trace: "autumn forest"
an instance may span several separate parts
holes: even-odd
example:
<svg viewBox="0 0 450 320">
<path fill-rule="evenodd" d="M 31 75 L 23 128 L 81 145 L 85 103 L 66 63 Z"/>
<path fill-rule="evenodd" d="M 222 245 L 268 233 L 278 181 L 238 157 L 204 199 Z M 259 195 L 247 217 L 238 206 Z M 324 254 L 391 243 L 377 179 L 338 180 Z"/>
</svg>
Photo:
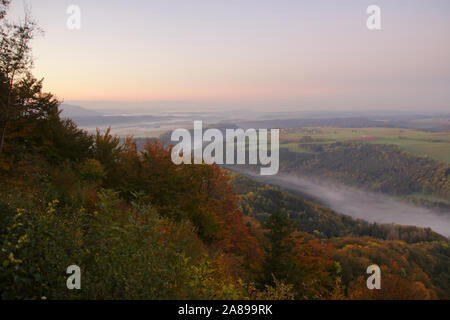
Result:
<svg viewBox="0 0 450 320">
<path fill-rule="evenodd" d="M 40 30 L 31 17 L 16 23 L 6 23 L 8 1 L 2 0 L 0 6 L 1 35 L 0 49 L 0 299 L 207 299 L 280 300 L 327 299 L 448 299 L 450 295 L 450 243 L 448 238 L 428 228 L 368 222 L 339 213 L 312 199 L 215 164 L 175 165 L 171 160 L 171 146 L 158 138 L 140 139 L 119 137 L 109 129 L 90 132 L 81 128 L 70 118 L 61 115 L 61 101 L 43 89 L 44 81 L 32 75 L 33 58 L 30 42 Z M 449 197 L 448 167 L 441 162 L 427 159 L 418 160 L 396 149 L 387 151 L 378 145 L 338 144 L 324 145 L 302 142 L 298 145 L 310 152 L 297 153 L 281 149 L 282 169 L 287 173 L 319 172 L 324 176 L 404 197 L 425 190 L 432 196 Z M 391 164 L 390 171 L 382 170 L 383 174 L 359 175 L 354 170 L 359 164 L 380 161 L 379 153 Z M 380 265 L 382 276 L 382 290 L 369 290 L 366 285 L 368 265 Z M 75 264 L 82 269 L 82 290 L 68 290 L 66 268 Z"/>
</svg>

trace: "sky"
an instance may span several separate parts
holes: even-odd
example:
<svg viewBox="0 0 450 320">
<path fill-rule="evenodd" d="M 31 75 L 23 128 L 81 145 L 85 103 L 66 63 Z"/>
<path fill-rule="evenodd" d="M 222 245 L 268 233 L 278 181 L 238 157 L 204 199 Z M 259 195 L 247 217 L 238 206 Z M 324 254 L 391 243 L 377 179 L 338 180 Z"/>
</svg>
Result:
<svg viewBox="0 0 450 320">
<path fill-rule="evenodd" d="M 450 1 L 446 0 L 312 0 L 308 1 L 296 0 L 188 0 L 121 0 L 28 0 L 32 14 L 46 33 L 33 41 L 33 51 L 35 59 L 34 75 L 45 78 L 45 88 L 62 100 L 91 108 L 108 108 L 109 104 L 149 106 L 156 101 L 172 102 L 181 108 L 189 109 L 199 105 L 215 108 L 251 108 L 261 110 L 345 110 L 450 111 Z M 367 7 L 374 4 L 381 8 L 381 30 L 370 30 L 366 27 Z M 69 5 L 78 5 L 81 11 L 81 30 L 69 30 L 66 25 Z M 23 0 L 12 0 L 9 18 L 14 19 L 23 14 Z"/>
</svg>

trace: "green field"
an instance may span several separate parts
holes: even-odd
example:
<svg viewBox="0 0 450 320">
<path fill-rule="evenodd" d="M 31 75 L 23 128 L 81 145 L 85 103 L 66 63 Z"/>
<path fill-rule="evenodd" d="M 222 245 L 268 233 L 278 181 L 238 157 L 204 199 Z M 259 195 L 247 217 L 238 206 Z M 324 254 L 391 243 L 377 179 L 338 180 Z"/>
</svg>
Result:
<svg viewBox="0 0 450 320">
<path fill-rule="evenodd" d="M 396 145 L 405 150 L 411 153 L 423 156 L 428 156 L 434 159 L 450 162 L 450 132 L 428 132 L 410 129 L 390 128 L 347 128 L 325 127 L 304 127 L 306 128 L 287 129 L 282 131 L 281 138 L 281 148 L 287 148 L 291 151 L 296 152 L 308 152 L 298 144 L 328 144 L 336 142 L 343 142 L 358 141 L 366 143 L 379 144 L 387 144 Z"/>
</svg>

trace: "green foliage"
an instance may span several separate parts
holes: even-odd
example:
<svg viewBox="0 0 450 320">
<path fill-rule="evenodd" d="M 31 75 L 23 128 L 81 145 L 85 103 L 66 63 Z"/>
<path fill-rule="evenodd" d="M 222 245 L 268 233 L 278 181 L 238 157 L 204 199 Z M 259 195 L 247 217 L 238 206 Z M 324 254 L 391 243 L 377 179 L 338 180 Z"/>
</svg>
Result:
<svg viewBox="0 0 450 320">
<path fill-rule="evenodd" d="M 97 208 L 91 211 L 81 208 L 76 211 L 71 208 L 62 208 L 56 199 L 40 209 L 32 202 L 26 209 L 20 209 L 10 218 L 6 227 L 8 232 L 2 235 L 0 259 L 2 263 L 1 276 L 2 298 L 39 299 L 45 297 L 51 299 L 83 298 L 96 299 L 153 299 L 212 298 L 216 295 L 220 298 L 240 298 L 242 293 L 236 290 L 229 277 L 220 281 L 220 273 L 211 267 L 207 254 L 203 245 L 198 239 L 189 223 L 176 224 L 165 218 L 160 217 L 150 206 L 134 203 L 131 209 L 124 210 L 123 205 L 115 192 L 104 189 L 98 196 Z M 65 270 L 71 263 L 81 266 L 83 290 L 67 291 Z M 210 280 L 199 281 L 198 274 L 202 274 Z M 224 288 L 217 288 L 220 283 Z"/>
<path fill-rule="evenodd" d="M 263 283 L 267 285 L 274 285 L 274 279 L 278 279 L 286 281 L 290 284 L 290 276 L 294 269 L 293 250 L 293 244 L 290 238 L 294 230 L 292 223 L 286 214 L 277 211 L 270 215 L 264 226 L 267 231 L 265 234 L 267 240 L 266 253 L 266 257 L 263 266 Z"/>
</svg>

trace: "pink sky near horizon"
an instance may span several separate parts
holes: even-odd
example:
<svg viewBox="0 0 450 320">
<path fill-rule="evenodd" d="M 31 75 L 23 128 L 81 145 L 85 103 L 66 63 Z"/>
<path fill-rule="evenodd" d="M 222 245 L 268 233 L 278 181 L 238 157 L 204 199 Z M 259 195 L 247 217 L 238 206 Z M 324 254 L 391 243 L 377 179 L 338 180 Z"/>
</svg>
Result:
<svg viewBox="0 0 450 320">
<path fill-rule="evenodd" d="M 305 108 L 313 109 L 400 110 L 450 111 L 450 2 L 443 0 L 417 1 L 349 1 L 276 1 L 221 1 L 145 1 L 29 0 L 33 14 L 46 33 L 34 41 L 35 76 L 45 77 L 45 88 L 63 100 L 116 101 L 151 101 L 155 100 L 216 102 L 246 105 L 272 109 L 283 106 L 288 109 Z M 369 31 L 366 27 L 366 7 L 371 4 L 378 4 L 382 11 L 382 31 Z M 78 4 L 81 10 L 82 26 L 80 31 L 66 29 L 67 7 L 71 4 Z M 10 17 L 18 16 L 22 11 L 22 2 L 13 0 Z"/>
</svg>

